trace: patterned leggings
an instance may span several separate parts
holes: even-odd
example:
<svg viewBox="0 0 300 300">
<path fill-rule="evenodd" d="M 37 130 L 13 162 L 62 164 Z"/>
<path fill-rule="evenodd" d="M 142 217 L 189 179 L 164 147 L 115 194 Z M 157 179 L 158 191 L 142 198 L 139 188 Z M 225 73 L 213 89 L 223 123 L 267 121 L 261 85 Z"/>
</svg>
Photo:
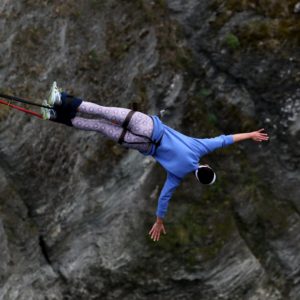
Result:
<svg viewBox="0 0 300 300">
<path fill-rule="evenodd" d="M 129 109 L 113 107 L 105 107 L 89 102 L 83 101 L 77 110 L 82 113 L 99 116 L 102 119 L 88 119 L 75 116 L 71 121 L 73 126 L 79 129 L 99 132 L 108 138 L 114 141 L 118 141 L 123 131 L 122 125 L 127 115 L 130 111 Z M 145 114 L 140 112 L 135 112 L 130 120 L 124 140 L 123 146 L 145 152 L 150 151 L 151 144 L 148 138 L 151 138 L 153 130 L 153 122 L 152 118 Z M 141 135 L 145 137 L 136 136 L 138 135 Z"/>
</svg>

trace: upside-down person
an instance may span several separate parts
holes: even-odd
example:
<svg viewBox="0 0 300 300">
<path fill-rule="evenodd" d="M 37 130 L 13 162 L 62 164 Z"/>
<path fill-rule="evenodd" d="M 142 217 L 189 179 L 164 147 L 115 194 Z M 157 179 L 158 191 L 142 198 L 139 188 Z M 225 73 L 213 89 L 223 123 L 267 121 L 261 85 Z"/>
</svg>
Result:
<svg viewBox="0 0 300 300">
<path fill-rule="evenodd" d="M 160 237 L 161 233 L 166 233 L 163 223 L 163 220 L 166 214 L 169 201 L 174 191 L 186 175 L 193 172 L 199 182 L 206 185 L 210 185 L 214 183 L 216 179 L 216 174 L 210 166 L 206 165 L 201 165 L 200 161 L 203 156 L 219 148 L 224 147 L 237 142 L 249 139 L 258 142 L 266 141 L 269 139 L 263 128 L 252 132 L 227 135 L 222 135 L 212 138 L 196 138 L 187 136 L 167 126 L 160 120 L 158 116 L 152 116 L 136 111 L 124 108 L 114 107 L 106 107 L 93 103 L 82 100 L 59 90 L 54 82 L 49 94 L 48 100 L 44 100 L 44 105 L 48 105 L 50 109 L 42 108 L 42 112 L 44 120 L 50 120 L 80 129 L 99 132 L 108 138 L 126 147 L 137 150 L 144 155 L 151 155 L 167 171 L 167 178 L 159 197 L 156 213 L 156 221 L 150 230 L 149 234 L 154 241 L 158 241 Z M 97 116 L 99 119 L 90 119 L 77 116 L 77 112 Z"/>
</svg>

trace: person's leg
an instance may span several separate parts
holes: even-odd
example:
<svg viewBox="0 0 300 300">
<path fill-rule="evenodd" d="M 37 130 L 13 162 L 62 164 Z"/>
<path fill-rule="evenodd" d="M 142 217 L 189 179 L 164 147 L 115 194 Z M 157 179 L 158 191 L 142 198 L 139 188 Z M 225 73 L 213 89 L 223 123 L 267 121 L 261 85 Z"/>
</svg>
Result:
<svg viewBox="0 0 300 300">
<path fill-rule="evenodd" d="M 128 114 L 131 110 L 130 109 L 115 107 L 109 107 L 101 106 L 97 104 L 89 102 L 83 101 L 78 108 L 77 111 L 88 114 L 97 115 L 104 119 L 108 120 L 111 122 L 116 123 L 121 126 L 124 122 Z M 153 129 L 153 123 L 152 118 L 147 115 L 140 112 L 135 112 L 130 121 L 128 127 L 128 129 L 134 133 L 147 136 L 147 137 L 151 138 L 152 133 Z"/>
<path fill-rule="evenodd" d="M 122 125 L 127 115 L 130 111 L 130 109 L 115 107 L 108 107 L 99 105 L 91 102 L 83 101 L 78 108 L 77 111 L 88 114 L 100 116 L 102 118 L 118 124 Z"/>
<path fill-rule="evenodd" d="M 55 107 L 58 117 L 57 121 L 65 124 L 71 126 L 77 125 L 77 127 L 83 127 L 80 129 L 99 131 L 116 141 L 118 141 L 123 131 L 122 126 L 128 114 L 131 110 L 124 108 L 101 106 L 95 103 L 87 102 L 69 95 L 66 93 L 61 93 L 62 104 Z M 125 136 L 124 142 L 125 146 L 130 147 L 130 143 L 139 142 L 148 142 L 149 147 L 153 130 L 153 122 L 152 118 L 145 114 L 140 112 L 135 112 L 132 117 L 127 127 L 128 131 Z M 91 120 L 76 117 L 77 112 L 85 113 L 99 116 L 104 119 L 112 123 L 103 122 L 103 120 Z M 107 131 L 109 125 L 117 127 L 121 132 L 116 140 L 116 137 L 108 136 Z M 136 135 L 143 135 L 142 140 Z M 103 128 L 102 124 L 106 124 L 105 128 Z M 77 119 L 78 123 L 75 120 L 73 124 L 73 119 Z M 98 129 L 102 126 L 102 131 Z M 108 129 L 112 131 L 112 128 Z"/>
<path fill-rule="evenodd" d="M 105 120 L 87 119 L 79 117 L 74 117 L 71 121 L 74 127 L 82 130 L 95 131 L 99 132 L 108 138 L 118 143 L 118 141 L 123 131 L 123 128 L 116 124 L 111 123 Z M 150 148 L 151 144 L 150 144 L 148 139 L 134 135 L 127 130 L 124 140 L 123 146 L 141 151 L 146 153 Z"/>
</svg>

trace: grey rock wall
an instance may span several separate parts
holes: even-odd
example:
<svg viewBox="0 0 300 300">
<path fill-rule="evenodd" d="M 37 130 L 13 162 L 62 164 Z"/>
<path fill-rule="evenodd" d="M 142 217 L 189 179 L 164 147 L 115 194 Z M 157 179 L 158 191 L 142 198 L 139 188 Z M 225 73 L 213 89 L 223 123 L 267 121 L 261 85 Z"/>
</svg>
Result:
<svg viewBox="0 0 300 300">
<path fill-rule="evenodd" d="M 155 218 L 156 201 L 164 180 L 164 171 L 150 158 L 121 148 L 93 132 L 85 132 L 39 120 L 1 106 L 0 115 L 0 238 L 0 299 L 199 299 L 299 299 L 299 292 L 299 133 L 299 40 L 296 34 L 299 22 L 293 11 L 293 1 L 256 4 L 252 1 L 145 1 L 36 1 L 26 0 L 17 2 L 8 0 L 0 4 L 1 25 L 0 70 L 1 91 L 41 101 L 53 79 L 70 92 L 99 104 L 128 107 L 131 102 L 137 102 L 143 111 L 153 114 L 167 107 L 165 122 L 187 134 L 199 137 L 250 130 L 265 127 L 272 137 L 268 145 L 240 144 L 218 152 L 205 159 L 218 170 L 218 183 L 208 190 L 198 186 L 192 176 L 188 176 L 171 201 L 166 223 L 167 233 L 159 243 L 152 243 L 147 234 Z"/>
</svg>

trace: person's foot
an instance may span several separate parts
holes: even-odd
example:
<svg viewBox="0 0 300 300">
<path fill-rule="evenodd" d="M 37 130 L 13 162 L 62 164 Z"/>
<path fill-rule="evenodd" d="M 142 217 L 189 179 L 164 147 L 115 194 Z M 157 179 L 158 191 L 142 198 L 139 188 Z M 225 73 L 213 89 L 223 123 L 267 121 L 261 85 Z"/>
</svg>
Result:
<svg viewBox="0 0 300 300">
<path fill-rule="evenodd" d="M 56 81 L 54 81 L 50 90 L 48 98 L 47 104 L 52 107 L 56 105 L 61 105 L 62 103 L 61 97 L 61 93 L 58 87 L 57 86 Z"/>
<path fill-rule="evenodd" d="M 54 109 L 43 107 L 41 107 L 41 113 L 43 117 L 44 120 L 52 120 L 56 119 L 57 115 L 56 116 L 56 111 Z M 48 106 L 49 105 L 47 101 L 48 100 L 43 100 L 43 103 L 41 103 L 45 106 Z"/>
</svg>

